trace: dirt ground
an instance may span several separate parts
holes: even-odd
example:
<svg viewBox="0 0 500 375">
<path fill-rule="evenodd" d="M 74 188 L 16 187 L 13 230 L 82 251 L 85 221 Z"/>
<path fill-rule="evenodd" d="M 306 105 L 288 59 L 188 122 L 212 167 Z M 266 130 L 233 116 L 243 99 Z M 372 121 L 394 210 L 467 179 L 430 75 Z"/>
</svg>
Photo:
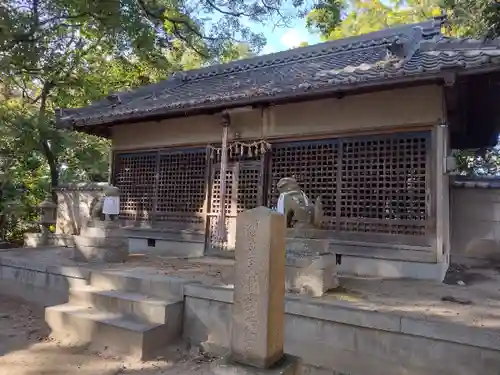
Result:
<svg viewBox="0 0 500 375">
<path fill-rule="evenodd" d="M 52 340 L 49 335 L 50 331 L 43 320 L 43 309 L 35 305 L 0 295 L 0 375 L 148 375 L 193 375 L 207 372 L 215 359 L 182 346 L 178 346 L 164 353 L 159 353 L 156 360 L 148 362 L 143 362 L 114 357 L 109 357 L 104 353 L 91 352 L 81 347 L 67 347 L 63 343 Z"/>
</svg>

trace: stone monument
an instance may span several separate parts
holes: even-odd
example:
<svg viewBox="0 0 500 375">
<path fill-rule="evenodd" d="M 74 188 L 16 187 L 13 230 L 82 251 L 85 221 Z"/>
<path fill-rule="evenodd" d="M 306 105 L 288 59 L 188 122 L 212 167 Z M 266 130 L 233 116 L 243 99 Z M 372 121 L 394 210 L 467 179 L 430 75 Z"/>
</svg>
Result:
<svg viewBox="0 0 500 375">
<path fill-rule="evenodd" d="M 300 374 L 301 366 L 300 359 L 283 354 L 285 313 L 284 309 L 285 285 L 285 221 L 283 216 L 265 207 L 258 207 L 242 213 L 237 217 L 237 227 L 235 257 L 235 279 L 230 350 L 230 356 L 212 367 L 212 373 L 220 375 L 239 374 L 282 374 L 291 375 Z"/>
<path fill-rule="evenodd" d="M 294 178 L 283 178 L 277 183 L 277 188 L 280 194 L 277 209 L 286 219 L 287 234 L 286 245 L 286 287 L 289 291 L 318 297 L 324 295 L 325 292 L 338 286 L 338 280 L 336 272 L 336 255 L 328 251 L 329 243 L 326 239 L 311 238 L 310 234 L 316 230 L 320 230 L 324 221 L 324 215 L 320 195 L 313 204 L 302 190 Z"/>
<path fill-rule="evenodd" d="M 109 186 L 104 189 L 104 196 L 98 199 L 90 209 L 90 219 L 82 228 L 79 235 L 74 236 L 75 247 L 74 252 L 74 259 L 78 261 L 95 262 L 122 262 L 126 260 L 128 256 L 128 241 L 119 225 L 117 218 L 118 214 L 117 201 L 119 204 L 119 189 L 113 186 Z M 107 204 L 106 200 L 112 198 L 112 206 L 117 211 L 111 212 L 105 210 Z"/>
</svg>

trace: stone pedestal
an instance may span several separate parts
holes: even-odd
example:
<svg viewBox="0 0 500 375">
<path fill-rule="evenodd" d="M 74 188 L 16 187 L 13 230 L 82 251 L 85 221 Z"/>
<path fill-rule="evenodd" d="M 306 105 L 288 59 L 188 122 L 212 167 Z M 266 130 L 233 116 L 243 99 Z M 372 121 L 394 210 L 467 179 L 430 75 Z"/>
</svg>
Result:
<svg viewBox="0 0 500 375">
<path fill-rule="evenodd" d="M 321 297 L 329 290 L 337 288 L 339 284 L 336 272 L 335 256 L 329 255 L 310 257 L 303 258 L 295 258 L 287 259 L 286 268 L 286 289 L 291 292 L 316 297 Z"/>
<path fill-rule="evenodd" d="M 75 245 L 74 252 L 74 258 L 76 261 L 89 262 L 122 262 L 127 259 L 129 253 L 127 240 L 122 230 L 116 222 L 108 221 L 95 221 L 94 225 L 82 228 L 81 235 L 73 236 Z"/>
<path fill-rule="evenodd" d="M 296 293 L 319 297 L 323 296 L 326 291 L 339 287 L 336 269 L 336 262 L 335 255 L 328 252 L 328 240 L 316 239 L 286 238 L 286 287 L 288 291 Z"/>
</svg>

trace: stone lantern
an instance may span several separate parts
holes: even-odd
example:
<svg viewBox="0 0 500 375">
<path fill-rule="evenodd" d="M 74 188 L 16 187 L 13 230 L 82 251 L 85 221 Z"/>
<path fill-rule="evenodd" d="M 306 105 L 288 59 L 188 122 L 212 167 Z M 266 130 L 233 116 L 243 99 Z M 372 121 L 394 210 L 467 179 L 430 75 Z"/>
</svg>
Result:
<svg viewBox="0 0 500 375">
<path fill-rule="evenodd" d="M 41 217 L 40 224 L 46 224 L 50 225 L 56 223 L 55 217 L 57 206 L 50 198 L 49 196 L 37 206 L 40 208 Z"/>
<path fill-rule="evenodd" d="M 56 214 L 57 205 L 52 201 L 50 196 L 47 196 L 44 201 L 43 201 L 37 206 L 40 210 L 40 219 L 39 224 L 41 225 L 42 237 L 42 242 L 45 246 L 48 242 L 50 234 L 49 226 L 56 223 L 56 218 L 55 220 Z"/>
</svg>

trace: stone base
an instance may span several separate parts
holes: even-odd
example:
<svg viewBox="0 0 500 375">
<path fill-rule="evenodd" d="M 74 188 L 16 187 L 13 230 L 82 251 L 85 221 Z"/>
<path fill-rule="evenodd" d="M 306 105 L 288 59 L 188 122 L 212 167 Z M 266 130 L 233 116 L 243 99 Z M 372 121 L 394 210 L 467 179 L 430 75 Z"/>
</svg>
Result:
<svg viewBox="0 0 500 375">
<path fill-rule="evenodd" d="M 75 261 L 90 262 L 101 262 L 105 263 L 112 262 L 122 262 L 127 260 L 129 253 L 127 239 L 123 236 L 123 232 L 118 228 L 116 223 L 110 222 L 98 222 L 97 226 L 83 228 L 80 235 L 74 237 L 75 247 L 73 257 Z"/>
<path fill-rule="evenodd" d="M 290 238 L 286 238 L 286 250 L 287 258 L 297 258 L 315 256 L 319 256 L 328 254 L 329 244 L 328 240 L 321 239 L 299 238 L 292 238 L 288 237 Z"/>
<path fill-rule="evenodd" d="M 336 288 L 339 284 L 337 277 L 335 255 L 325 255 L 305 258 L 291 258 L 287 259 L 286 272 L 286 278 L 285 283 L 287 291 L 317 297 L 321 297 L 329 290 Z"/>
<path fill-rule="evenodd" d="M 413 262 L 385 259 L 381 259 L 343 255 L 341 265 L 338 266 L 338 271 L 343 275 L 366 277 L 387 278 L 415 279 L 422 280 L 430 280 L 442 282 L 449 266 L 449 261 L 446 259 L 438 263 L 433 263 Z"/>
<path fill-rule="evenodd" d="M 286 255 L 287 259 L 286 268 L 286 281 L 285 283 L 287 291 L 318 297 L 323 296 L 325 292 L 338 286 L 338 281 L 337 277 L 335 255 L 328 253 L 328 240 L 321 239 L 299 238 L 286 238 Z"/>
<path fill-rule="evenodd" d="M 210 366 L 209 375 L 302 375 L 302 362 L 300 358 L 288 355 L 284 355 L 283 358 L 270 368 L 265 369 L 239 364 L 231 361 L 228 357 L 216 362 Z"/>
</svg>

